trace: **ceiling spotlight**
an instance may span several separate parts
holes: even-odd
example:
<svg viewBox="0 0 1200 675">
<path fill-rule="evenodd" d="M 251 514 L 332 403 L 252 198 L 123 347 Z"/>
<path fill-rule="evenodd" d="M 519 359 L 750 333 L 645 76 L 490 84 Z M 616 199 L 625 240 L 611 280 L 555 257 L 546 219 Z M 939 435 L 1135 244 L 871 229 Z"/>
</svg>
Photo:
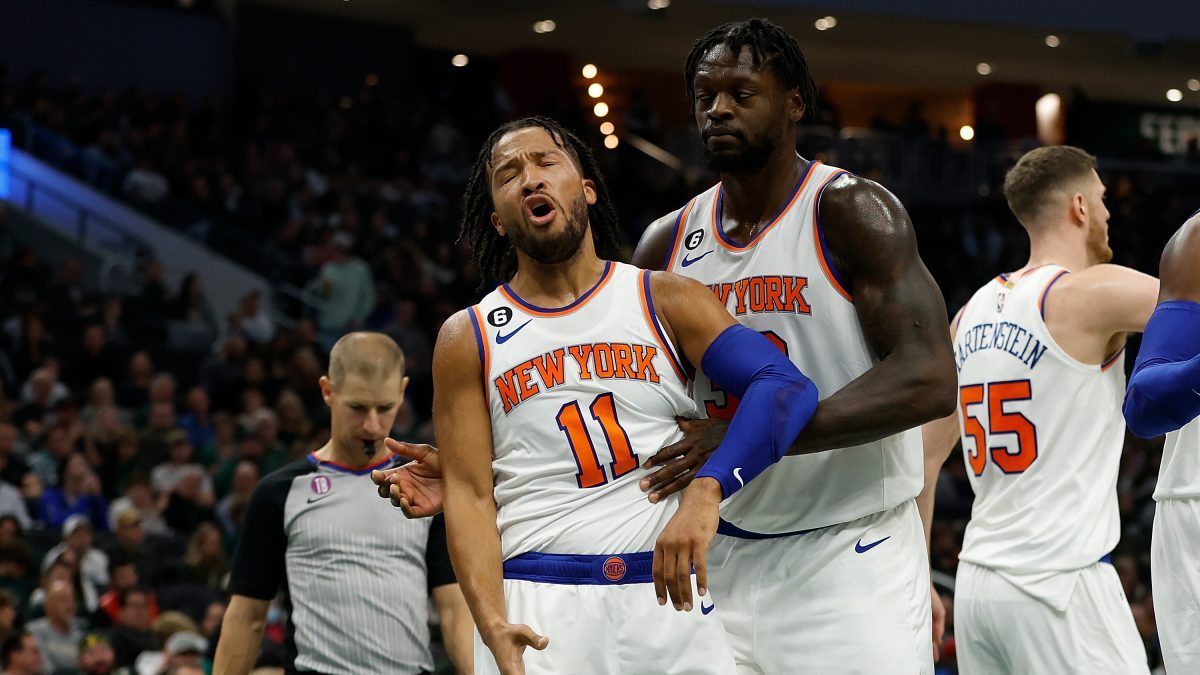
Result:
<svg viewBox="0 0 1200 675">
<path fill-rule="evenodd" d="M 556 23 L 552 20 L 545 20 L 539 21 L 532 25 L 534 32 L 540 34 L 552 32 L 556 29 Z"/>
<path fill-rule="evenodd" d="M 605 147 L 611 150 L 616 148 L 619 143 L 619 139 L 614 135 L 610 134 L 605 137 L 604 142 Z"/>
<path fill-rule="evenodd" d="M 609 110 L 608 104 L 603 101 L 596 103 L 593 109 L 595 116 L 602 118 L 608 114 Z"/>
<path fill-rule="evenodd" d="M 581 73 L 587 79 L 591 79 L 595 77 L 598 73 L 598 68 L 593 64 L 590 63 L 583 66 Z"/>
<path fill-rule="evenodd" d="M 458 67 L 463 67 L 469 64 L 469 58 L 467 55 L 459 53 L 452 57 L 451 62 L 453 66 Z"/>
<path fill-rule="evenodd" d="M 837 24 L 836 18 L 832 16 L 826 16 L 815 21 L 814 25 L 817 30 L 822 31 L 828 30 L 834 28 Z"/>
<path fill-rule="evenodd" d="M 1173 88 L 1166 91 L 1166 98 L 1172 102 L 1178 102 L 1182 100 L 1182 92 L 1178 89 Z"/>
<path fill-rule="evenodd" d="M 959 133 L 960 137 L 965 141 L 969 141 L 974 138 L 975 131 L 971 125 L 965 125 L 960 128 Z"/>
<path fill-rule="evenodd" d="M 365 85 L 369 87 L 373 87 L 377 85 L 379 81 L 378 75 L 372 73 L 367 75 L 365 79 Z"/>
<path fill-rule="evenodd" d="M 1053 48 L 1060 46 L 1061 42 L 1058 36 L 1051 34 L 1045 37 L 1045 42 L 1046 46 Z"/>
<path fill-rule="evenodd" d="M 606 135 L 610 135 L 614 133 L 615 129 L 615 125 L 611 122 L 605 121 L 600 126 L 600 130 L 602 134 Z"/>
<path fill-rule="evenodd" d="M 670 6 L 670 0 L 648 0 L 647 5 L 649 9 L 653 10 L 657 10 L 664 9 Z"/>
<path fill-rule="evenodd" d="M 591 98 L 599 98 L 603 94 L 604 90 L 603 86 L 599 82 L 595 82 L 588 86 L 588 93 Z"/>
<path fill-rule="evenodd" d="M 991 74 L 992 68 L 989 63 L 983 62 L 977 64 L 976 68 L 977 74 L 985 76 Z"/>
<path fill-rule="evenodd" d="M 1200 79 L 1193 78 L 1188 80 L 1187 84 L 1187 88 L 1191 91 L 1200 91 Z"/>
</svg>

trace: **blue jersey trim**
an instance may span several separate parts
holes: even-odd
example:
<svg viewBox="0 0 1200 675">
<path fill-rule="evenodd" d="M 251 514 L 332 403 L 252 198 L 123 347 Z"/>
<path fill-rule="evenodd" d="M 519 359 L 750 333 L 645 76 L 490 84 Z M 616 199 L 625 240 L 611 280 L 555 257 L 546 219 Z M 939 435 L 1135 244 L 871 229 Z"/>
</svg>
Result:
<svg viewBox="0 0 1200 675">
<path fill-rule="evenodd" d="M 653 297 L 651 290 L 650 271 L 642 271 L 642 278 L 643 290 L 652 327 L 666 350 L 666 355 L 672 362 L 679 374 L 689 372 L 683 367 L 682 360 L 674 351 L 674 346 L 663 331 L 655 311 Z"/>
<path fill-rule="evenodd" d="M 1039 312 L 1044 322 L 1045 319 L 1045 303 L 1046 297 L 1054 284 L 1065 275 L 1069 273 L 1067 270 L 1062 270 L 1049 282 L 1043 290 L 1040 298 L 1039 299 Z"/>
<path fill-rule="evenodd" d="M 574 301 L 565 306 L 556 308 L 543 308 L 523 300 L 506 282 L 503 286 L 508 296 L 521 306 L 534 312 L 554 314 L 566 312 L 586 302 L 607 279 L 612 271 L 612 261 L 605 261 L 605 266 L 599 280 L 586 292 Z"/>
<path fill-rule="evenodd" d="M 775 539 L 801 535 L 813 532 L 825 528 L 817 528 L 774 534 L 770 534 L 758 533 L 744 530 L 721 518 L 718 525 L 717 533 L 723 535 L 737 538 L 754 540 Z"/>
<path fill-rule="evenodd" d="M 850 286 L 847 279 L 837 268 L 828 252 L 829 248 L 824 235 L 824 229 L 821 223 L 820 206 L 820 201 L 824 191 L 832 182 L 841 176 L 849 173 L 845 171 L 841 171 L 832 175 L 821 187 L 815 198 L 814 215 L 814 225 L 816 229 L 819 243 L 818 255 L 822 257 L 826 267 L 841 287 L 849 293 Z"/>
<path fill-rule="evenodd" d="M 532 552 L 522 554 L 505 561 L 503 565 L 505 579 L 567 585 L 618 585 L 652 583 L 653 551 L 635 553 L 590 555 L 552 554 Z"/>
<path fill-rule="evenodd" d="M 723 210 L 723 184 L 718 187 L 718 192 L 716 196 L 716 208 L 714 216 L 714 229 L 716 233 L 727 245 L 736 250 L 742 250 L 750 248 L 766 233 L 793 204 L 797 193 L 805 183 L 812 169 L 818 162 L 814 160 L 808 163 L 793 190 L 778 213 L 748 241 L 744 244 L 739 244 L 730 239 L 724 231 L 721 225 Z"/>
</svg>

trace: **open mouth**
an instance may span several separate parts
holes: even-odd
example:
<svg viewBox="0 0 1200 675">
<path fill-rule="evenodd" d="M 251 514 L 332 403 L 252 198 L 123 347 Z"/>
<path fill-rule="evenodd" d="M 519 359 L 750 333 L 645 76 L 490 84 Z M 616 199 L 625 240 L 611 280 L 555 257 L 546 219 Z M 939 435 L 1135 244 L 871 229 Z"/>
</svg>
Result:
<svg viewBox="0 0 1200 675">
<path fill-rule="evenodd" d="M 556 214 L 556 210 L 552 201 L 547 197 L 543 195 L 532 195 L 524 199 L 523 205 L 527 217 L 532 224 L 539 226 L 545 225 L 551 222 L 554 218 Z"/>
</svg>

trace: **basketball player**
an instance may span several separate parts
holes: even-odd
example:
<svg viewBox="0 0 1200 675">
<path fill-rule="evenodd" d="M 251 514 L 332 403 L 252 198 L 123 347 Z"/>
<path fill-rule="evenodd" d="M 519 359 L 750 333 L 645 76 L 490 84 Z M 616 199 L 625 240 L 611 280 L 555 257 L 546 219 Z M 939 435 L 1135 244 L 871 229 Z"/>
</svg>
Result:
<svg viewBox="0 0 1200 675">
<path fill-rule="evenodd" d="M 1145 439 L 1167 433 L 1155 496 L 1156 503 L 1151 560 L 1155 612 L 1165 665 L 1169 673 L 1200 672 L 1200 571 L 1200 560 L 1194 543 L 1200 538 L 1200 304 L 1200 211 L 1188 220 L 1166 246 L 1160 264 L 1161 285 L 1159 303 L 1149 321 L 1126 396 L 1124 411 L 1130 430 Z"/>
<path fill-rule="evenodd" d="M 713 596 L 733 645 L 740 673 L 933 673 L 928 560 L 914 498 L 921 488 L 923 467 L 917 426 L 952 411 L 954 378 L 950 345 L 941 327 L 947 319 L 940 292 L 919 257 L 913 228 L 899 200 L 878 184 L 796 154 L 797 125 L 814 103 L 815 87 L 795 38 L 764 19 L 719 25 L 695 43 L 685 65 L 685 82 L 709 166 L 720 174 L 721 182 L 647 228 L 633 259 L 635 265 L 674 272 L 704 282 L 741 324 L 764 334 L 812 379 L 826 398 L 793 447 L 793 453 L 723 505 L 719 532 L 710 554 Z M 643 481 L 653 502 L 685 485 L 724 432 L 738 401 L 702 371 L 695 375 L 694 397 L 709 420 L 682 423 L 688 437 L 653 458 L 663 468 Z M 867 641 L 846 639 L 846 635 L 870 635 Z"/>
<path fill-rule="evenodd" d="M 603 259 L 616 251 L 617 220 L 594 159 L 584 144 L 550 119 L 528 118 L 504 125 L 491 136 L 480 153 L 464 199 L 463 231 L 485 278 L 507 281 L 476 305 L 451 317 L 440 331 L 434 352 L 435 426 L 441 449 L 450 552 L 477 626 L 476 671 L 510 673 L 732 673 L 734 664 L 712 604 L 702 597 L 700 612 L 691 612 L 693 564 L 697 594 L 706 595 L 705 553 L 717 526 L 719 503 L 780 458 L 816 408 L 816 388 L 766 338 L 737 324 L 703 286 L 674 275 L 648 272 Z M 731 423 L 732 432 L 679 501 L 649 503 L 639 489 L 641 459 L 681 435 L 674 418 L 693 413 L 682 359 L 704 367 L 711 377 L 748 401 Z M 658 604 L 650 596 L 651 567 L 656 580 Z M 661 607 L 669 596 L 681 613 Z"/>
<path fill-rule="evenodd" d="M 1127 333 L 1142 331 L 1153 309 L 1159 283 L 1153 277 L 1110 263 L 1104 187 L 1095 170 L 1095 159 L 1076 147 L 1058 146 L 1035 149 L 1021 158 L 1005 177 L 1004 192 L 1009 206 L 1030 237 L 1030 257 L 1024 268 L 1000 275 L 976 292 L 952 324 L 961 403 L 957 414 L 926 425 L 926 453 L 944 460 L 961 434 L 968 475 L 976 495 L 961 554 L 955 591 L 955 634 L 959 667 L 964 675 L 999 673 L 1121 674 L 1148 673 L 1146 656 L 1122 588 L 1108 557 L 1119 537 L 1119 516 L 1115 488 L 1125 428 L 1119 411 L 1124 390 L 1124 346 Z"/>
</svg>

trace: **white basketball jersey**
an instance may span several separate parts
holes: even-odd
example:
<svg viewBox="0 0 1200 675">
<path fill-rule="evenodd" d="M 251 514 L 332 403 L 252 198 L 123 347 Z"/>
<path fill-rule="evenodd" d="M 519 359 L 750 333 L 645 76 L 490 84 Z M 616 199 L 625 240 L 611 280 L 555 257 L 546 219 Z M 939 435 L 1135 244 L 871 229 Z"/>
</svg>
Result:
<svg viewBox="0 0 1200 675">
<path fill-rule="evenodd" d="M 996 570 L 1016 585 L 1060 608 L 1067 605 L 1077 575 L 1063 575 L 1096 563 L 1116 545 L 1119 535 L 1119 515 L 1115 488 L 1125 429 L 1121 409 L 1125 388 L 1123 349 L 1101 365 L 1087 365 L 1072 358 L 1055 342 L 1044 322 L 1044 301 L 1049 288 L 1068 271 L 1052 265 L 1033 269 L 1015 280 L 1001 275 L 976 292 L 961 314 L 954 345 L 960 392 L 959 414 L 965 462 L 976 497 L 959 559 Z"/>
<path fill-rule="evenodd" d="M 676 238 L 665 269 L 699 280 L 710 287 L 738 322 L 767 336 L 817 385 L 821 398 L 826 398 L 871 368 L 877 361 L 866 342 L 849 292 L 825 254 L 818 210 L 821 191 L 844 171 L 812 161 L 784 210 L 742 247 L 727 239 L 721 227 L 722 188 L 719 184 L 694 198 L 676 217 Z M 919 431 L 915 429 L 863 445 L 783 459 L 729 499 L 723 506 L 721 517 L 738 527 L 754 533 L 777 534 L 812 529 L 851 521 L 889 509 L 917 495 L 923 483 L 923 462 Z M 731 417 L 738 403 L 697 372 L 692 394 L 706 417 Z"/>
<path fill-rule="evenodd" d="M 679 361 L 654 314 L 648 272 L 624 264 L 608 262 L 599 283 L 569 306 L 556 309 L 539 308 L 521 299 L 505 284 L 470 309 L 480 347 L 493 439 L 493 473 L 503 558 L 530 552 L 569 554 L 633 553 L 653 550 L 657 536 L 677 507 L 676 498 L 652 505 L 637 483 L 650 472 L 640 468 L 642 461 L 683 436 L 674 418 L 695 415 Z"/>
<path fill-rule="evenodd" d="M 1192 420 L 1181 428 L 1167 434 L 1164 444 L 1159 475 L 1154 495 L 1154 500 L 1194 498 L 1200 498 L 1200 417 Z"/>
</svg>

